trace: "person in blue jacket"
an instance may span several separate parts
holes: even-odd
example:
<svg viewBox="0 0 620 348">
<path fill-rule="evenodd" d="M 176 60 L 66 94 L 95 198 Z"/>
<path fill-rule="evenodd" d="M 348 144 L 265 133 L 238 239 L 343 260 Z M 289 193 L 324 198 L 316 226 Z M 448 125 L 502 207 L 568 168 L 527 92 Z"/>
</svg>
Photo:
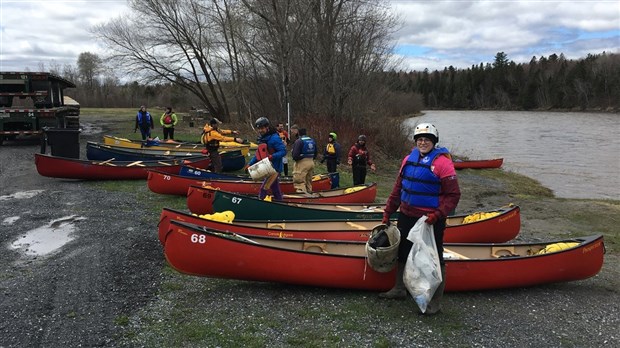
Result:
<svg viewBox="0 0 620 348">
<path fill-rule="evenodd" d="M 315 140 L 306 134 L 306 129 L 293 126 L 296 130 L 296 136 L 297 138 L 293 145 L 292 153 L 292 157 L 295 162 L 293 169 L 293 184 L 297 193 L 303 193 L 307 194 L 312 192 L 312 181 L 314 166 L 315 166 L 314 161 L 317 156 L 317 149 Z"/>
<path fill-rule="evenodd" d="M 286 156 L 286 148 L 277 131 L 270 123 L 266 117 L 260 117 L 255 121 L 255 126 L 260 135 L 258 140 L 259 146 L 254 157 L 249 161 L 248 166 L 252 165 L 267 156 L 276 173 L 265 178 L 261 186 L 258 197 L 260 199 L 264 199 L 267 195 L 270 189 L 275 201 L 281 201 L 283 197 L 280 186 L 279 179 L 279 175 L 283 170 L 283 157 Z"/>
<path fill-rule="evenodd" d="M 142 140 L 147 140 L 151 138 L 151 130 L 154 129 L 154 122 L 152 117 L 150 113 L 146 109 L 145 105 L 142 105 L 136 116 L 134 134 L 139 128 L 142 136 Z"/>
</svg>

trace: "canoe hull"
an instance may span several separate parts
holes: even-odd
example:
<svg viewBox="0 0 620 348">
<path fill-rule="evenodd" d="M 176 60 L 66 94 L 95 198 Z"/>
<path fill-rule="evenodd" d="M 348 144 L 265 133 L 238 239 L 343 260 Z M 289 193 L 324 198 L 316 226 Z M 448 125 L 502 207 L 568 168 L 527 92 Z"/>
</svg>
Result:
<svg viewBox="0 0 620 348">
<path fill-rule="evenodd" d="M 349 193 L 344 193 L 345 189 L 336 189 L 326 191 L 328 192 L 343 192 L 342 194 L 328 195 L 322 192 L 314 196 L 307 197 L 302 195 L 298 195 L 292 194 L 284 197 L 283 201 L 287 202 L 304 203 L 373 203 L 376 198 L 377 190 L 376 183 L 365 185 L 364 189 Z M 215 197 L 215 189 L 204 187 L 201 185 L 191 185 L 187 192 L 187 204 L 190 211 L 196 214 L 209 214 L 214 212 L 213 205 L 213 201 Z M 233 192 L 222 188 L 221 191 Z"/>
<path fill-rule="evenodd" d="M 289 221 L 281 219 L 245 220 L 236 217 L 243 209 L 235 210 L 235 220 L 231 223 L 227 223 L 209 220 L 193 215 L 171 209 L 163 208 L 158 227 L 158 234 L 161 245 L 165 244 L 165 236 L 172 220 L 185 222 L 211 229 L 230 232 L 248 236 L 261 236 L 283 238 L 358 241 L 366 242 L 373 227 L 382 223 L 381 219 L 375 220 L 355 220 L 341 219 L 336 221 L 322 220 Z M 476 223 L 460 225 L 448 226 L 444 233 L 444 242 L 449 243 L 493 243 L 502 238 L 499 242 L 506 242 L 516 237 L 520 228 L 520 223 L 513 227 L 511 233 L 506 233 L 502 230 L 497 231 L 492 228 L 499 225 L 489 218 L 486 223 Z M 520 221 L 518 205 L 506 209 L 496 218 L 509 217 L 505 220 Z M 256 226 L 261 225 L 266 227 L 252 227 L 252 222 Z M 469 228 L 474 224 L 478 228 Z M 503 227 L 509 229 L 512 227 Z"/>
<path fill-rule="evenodd" d="M 500 168 L 503 163 L 503 158 L 496 158 L 498 159 L 479 160 L 475 160 L 453 161 L 455 169 L 489 169 Z"/>
<path fill-rule="evenodd" d="M 187 158 L 208 157 L 201 153 L 195 153 L 189 152 L 181 153 L 179 152 L 167 154 L 164 152 L 157 154 L 152 154 L 136 151 L 138 149 L 130 149 L 116 148 L 103 144 L 99 144 L 91 142 L 87 142 L 87 159 L 92 160 L 103 161 L 111 159 L 122 161 L 153 160 L 161 160 L 170 159 Z"/>
<path fill-rule="evenodd" d="M 214 180 L 206 181 L 190 177 L 185 177 L 178 175 L 154 171 L 150 171 L 147 180 L 147 184 L 150 190 L 156 193 L 163 194 L 186 196 L 188 195 L 188 190 L 192 185 L 199 186 L 209 186 L 218 189 L 252 195 L 258 195 L 262 182 L 243 180 Z M 328 176 L 313 181 L 313 188 L 318 191 L 330 189 L 331 183 Z M 281 191 L 285 194 L 294 193 L 295 189 L 292 182 L 280 182 Z"/>
<path fill-rule="evenodd" d="M 148 176 L 148 169 L 154 169 L 166 173 L 177 173 L 186 160 L 179 159 L 173 160 L 149 161 L 138 163 L 134 161 L 129 162 L 113 161 L 93 161 L 59 157 L 41 154 L 35 154 L 35 163 L 38 173 L 43 176 L 49 177 L 70 179 L 93 180 L 135 180 L 140 179 L 145 180 Z M 196 165 L 207 166 L 211 163 L 207 157 L 195 160 L 187 160 Z"/>
<path fill-rule="evenodd" d="M 158 236 L 161 244 L 164 245 L 166 236 L 169 229 L 171 221 L 180 221 L 211 229 L 229 232 L 247 236 L 256 236 L 281 238 L 302 239 L 338 240 L 351 241 L 367 241 L 370 235 L 370 229 L 358 229 L 352 228 L 345 230 L 305 230 L 283 229 L 282 226 L 287 224 L 283 222 L 273 221 L 273 228 L 259 228 L 246 226 L 238 223 L 227 223 L 204 219 L 197 216 L 167 208 L 163 208 L 158 226 Z M 381 224 L 380 220 L 375 224 Z M 308 225 L 313 222 L 307 221 Z M 235 221 L 241 221 L 236 218 Z"/>
<path fill-rule="evenodd" d="M 527 257 L 515 257 L 481 260 L 468 260 L 446 261 L 446 291 L 468 291 L 507 288 L 526 287 L 543 284 L 587 279 L 597 274 L 601 269 L 603 264 L 604 244 L 602 235 L 595 238 L 591 238 L 580 247 L 551 254 L 546 254 Z M 447 249 L 451 245 L 445 245 Z M 494 247 L 501 247 L 501 244 Z"/>
<path fill-rule="evenodd" d="M 273 243 L 274 239 L 233 237 L 228 234 L 199 228 L 181 222 L 173 221 L 165 239 L 164 253 L 169 264 L 180 272 L 193 275 L 255 281 L 276 282 L 312 286 L 383 291 L 391 288 L 395 281 L 396 268 L 387 273 L 377 273 L 367 266 L 364 249 L 365 243 L 289 239 Z M 595 275 L 602 269 L 604 249 L 603 238 L 601 235 L 568 240 L 580 242 L 578 246 L 554 253 L 510 258 L 452 259 L 446 260 L 446 292 L 473 291 L 532 286 L 558 282 L 581 280 Z M 497 244 L 466 245 L 470 249 L 492 250 Z M 459 244 L 445 244 L 446 248 L 462 251 Z"/>
<path fill-rule="evenodd" d="M 236 219 L 247 220 L 285 220 L 289 221 L 310 220 L 375 220 L 379 224 L 383 217 L 383 209 L 373 209 L 374 211 L 362 212 L 336 208 L 331 210 L 307 208 L 301 203 L 291 202 L 299 205 L 266 201 L 229 192 L 213 190 L 210 211 L 201 214 L 231 210 L 235 212 Z M 445 242 L 462 242 L 466 243 L 487 242 L 506 242 L 516 237 L 520 230 L 520 207 L 511 205 L 496 210 L 501 214 L 492 218 L 467 224 L 461 223 L 466 215 L 450 216 L 447 221 L 447 230 L 457 226 L 460 235 L 456 240 L 451 232 L 445 236 Z M 197 212 L 189 208 L 193 213 Z M 391 217 L 396 218 L 397 214 Z"/>
<path fill-rule="evenodd" d="M 322 287 L 385 291 L 394 285 L 396 270 L 386 273 L 379 273 L 366 266 L 366 259 L 362 257 L 342 256 L 303 251 L 289 251 L 271 247 L 261 247 L 246 242 L 224 238 L 211 234 L 201 233 L 173 223 L 167 237 L 164 252 L 168 263 L 179 272 L 192 275 L 253 281 L 273 282 Z"/>
<path fill-rule="evenodd" d="M 447 220 L 447 224 L 444 236 L 444 242 L 449 243 L 504 243 L 516 238 L 520 231 L 521 222 L 520 215 L 520 207 L 515 205 L 508 205 L 497 210 L 500 214 L 491 218 L 470 223 L 462 224 L 452 223 L 452 221 L 461 221 L 467 215 L 449 216 Z"/>
<path fill-rule="evenodd" d="M 198 143 L 193 143 L 154 141 L 147 141 L 133 140 L 122 138 L 106 135 L 104 135 L 104 144 L 109 146 L 133 149 L 145 149 L 166 151 L 171 150 L 201 153 L 205 148 L 204 144 Z M 220 147 L 221 151 L 239 150 L 243 156 L 249 155 L 250 145 L 246 145 L 234 143 L 234 146 Z"/>
<path fill-rule="evenodd" d="M 172 150 L 163 151 L 159 150 L 152 150 L 148 149 L 115 147 L 108 145 L 91 142 L 87 142 L 87 159 L 93 160 L 103 161 L 111 159 L 122 161 L 139 161 L 175 159 L 183 158 L 186 159 L 207 158 L 208 156 L 199 152 L 188 152 Z M 235 150 L 222 153 L 222 163 L 224 171 L 234 171 L 242 169 L 245 165 L 245 159 L 240 150 Z"/>
<path fill-rule="evenodd" d="M 213 212 L 219 212 L 229 210 L 234 210 L 237 219 L 248 220 L 286 220 L 290 221 L 305 220 L 343 220 L 347 219 L 358 220 L 381 220 L 383 216 L 383 211 L 369 212 L 353 212 L 341 210 L 326 210 L 307 208 L 300 206 L 296 206 L 285 203 L 272 202 L 261 200 L 256 197 L 247 197 L 242 195 L 219 190 L 214 192 L 214 197 L 212 205 Z"/>
</svg>

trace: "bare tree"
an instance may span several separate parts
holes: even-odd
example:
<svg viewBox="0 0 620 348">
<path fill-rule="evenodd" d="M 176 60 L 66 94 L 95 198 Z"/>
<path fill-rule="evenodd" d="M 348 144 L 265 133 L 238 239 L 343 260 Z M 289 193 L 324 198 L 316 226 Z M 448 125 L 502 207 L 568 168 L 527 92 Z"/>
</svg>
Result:
<svg viewBox="0 0 620 348">
<path fill-rule="evenodd" d="M 96 27 L 92 30 L 108 47 L 111 53 L 110 57 L 120 68 L 144 82 L 167 82 L 181 87 L 198 97 L 212 114 L 227 120 L 230 116 L 228 99 L 234 100 L 237 114 L 251 115 L 255 113 L 281 114 L 292 100 L 297 113 L 319 112 L 329 115 L 355 114 L 368 105 L 360 102 L 378 99 L 369 81 L 373 74 L 381 72 L 385 67 L 391 47 L 388 43 L 395 20 L 381 0 L 132 0 L 130 6 L 135 15 L 122 17 Z"/>
<path fill-rule="evenodd" d="M 243 0 L 253 17 L 248 18 L 254 37 L 246 37 L 245 43 L 249 51 L 258 56 L 252 61 L 261 63 L 261 69 L 256 70 L 278 83 L 279 101 L 281 111 L 290 100 L 298 113 L 321 113 L 336 117 L 346 114 L 356 114 L 367 105 L 364 101 L 374 92 L 369 81 L 373 74 L 384 70 L 391 47 L 388 43 L 396 20 L 382 0 L 305 0 L 274 0 L 270 1 Z"/>
<path fill-rule="evenodd" d="M 129 5 L 136 15 L 124 16 L 93 28 L 94 33 L 109 47 L 111 54 L 110 59 L 118 64 L 133 76 L 146 83 L 155 81 L 175 84 L 195 95 L 202 101 L 211 114 L 226 120 L 230 117 L 226 96 L 221 79 L 230 76 L 226 48 L 222 49 L 221 26 L 212 14 L 217 13 L 216 1 L 184 0 L 130 0 Z"/>
</svg>

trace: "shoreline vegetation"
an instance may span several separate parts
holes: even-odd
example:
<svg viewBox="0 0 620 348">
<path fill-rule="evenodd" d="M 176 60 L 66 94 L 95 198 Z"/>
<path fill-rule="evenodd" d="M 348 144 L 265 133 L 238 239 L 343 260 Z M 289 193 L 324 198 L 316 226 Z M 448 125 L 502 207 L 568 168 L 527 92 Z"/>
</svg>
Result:
<svg viewBox="0 0 620 348">
<path fill-rule="evenodd" d="M 521 206 L 522 230 L 517 240 L 550 240 L 596 234 L 604 234 L 606 250 L 605 264 L 600 274 L 584 281 L 531 288 L 494 291 L 479 293 L 446 293 L 443 314 L 429 318 L 416 317 L 413 302 L 380 301 L 374 293 L 292 286 L 277 284 L 194 277 L 176 272 L 163 259 L 159 291 L 149 303 L 137 312 L 119 314 L 115 321 L 123 332 L 120 342 L 127 346 L 241 346 L 260 347 L 269 345 L 310 347 L 323 346 L 363 346 L 386 347 L 410 345 L 414 334 L 423 346 L 457 343 L 462 346 L 471 346 L 481 330 L 489 329 L 493 324 L 479 317 L 487 313 L 498 315 L 499 305 L 503 312 L 517 301 L 537 301 L 560 302 L 560 297 L 553 299 L 553 292 L 564 293 L 563 286 L 571 292 L 588 293 L 591 288 L 601 288 L 616 296 L 620 287 L 620 233 L 619 229 L 620 201 L 595 199 L 567 199 L 555 197 L 552 191 L 531 178 L 499 169 L 486 170 L 462 170 L 457 173 L 462 192 L 458 213 L 479 211 L 512 203 Z M 144 182 L 121 181 L 92 183 L 106 191 L 127 193 L 144 204 L 152 220 L 145 231 L 148 238 L 155 238 L 158 218 L 163 206 L 187 211 L 184 198 L 157 195 L 144 189 Z M 133 122 L 136 109 L 82 109 L 81 123 L 103 129 L 103 133 L 137 140 L 140 134 L 133 134 Z M 385 202 L 397 175 L 399 161 L 381 160 L 376 173 L 369 172 L 367 182 L 377 182 L 379 188 L 377 202 Z M 191 128 L 181 121 L 174 135 L 183 140 L 197 137 L 203 125 L 198 122 Z M 352 176 L 346 166 L 340 166 L 340 186 L 352 185 Z M 574 347 L 588 345 L 589 339 L 581 337 L 568 337 L 561 341 Z M 509 313 L 516 322 L 528 322 L 527 314 L 513 308 Z M 502 340 L 493 339 L 482 345 L 497 346 Z M 243 137 L 254 140 L 245 128 L 240 129 Z M 316 172 L 325 172 L 325 167 L 317 163 Z M 235 129 L 236 124 L 224 124 L 222 128 Z M 383 323 L 381 329 L 368 323 Z M 162 131 L 155 127 L 154 135 Z M 505 330 L 513 331 L 511 324 Z"/>
</svg>

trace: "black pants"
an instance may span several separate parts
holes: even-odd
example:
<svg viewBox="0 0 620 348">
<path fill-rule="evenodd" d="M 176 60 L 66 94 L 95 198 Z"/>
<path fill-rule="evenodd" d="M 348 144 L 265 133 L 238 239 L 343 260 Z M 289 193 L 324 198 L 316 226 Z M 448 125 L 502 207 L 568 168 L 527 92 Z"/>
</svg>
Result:
<svg viewBox="0 0 620 348">
<path fill-rule="evenodd" d="M 337 159 L 335 158 L 326 158 L 326 165 L 328 173 L 332 173 L 337 172 Z"/>
<path fill-rule="evenodd" d="M 174 127 L 168 127 L 170 128 L 164 127 L 163 128 L 163 136 L 164 140 L 167 140 L 169 138 L 172 140 L 174 140 Z"/>
<path fill-rule="evenodd" d="M 413 245 L 413 243 L 407 239 L 409 232 L 420 217 L 410 217 L 400 213 L 398 219 L 397 224 L 401 237 L 398 253 L 398 260 L 403 263 L 407 261 L 408 255 Z M 444 266 L 443 251 L 443 238 L 446 225 L 446 219 L 440 219 L 433 225 L 434 229 L 434 235 L 438 253 L 440 264 Z"/>
<path fill-rule="evenodd" d="M 216 173 L 221 173 L 223 168 L 221 156 L 218 151 L 218 149 L 208 149 L 209 153 L 209 156 L 211 160 L 212 171 Z"/>
<path fill-rule="evenodd" d="M 146 139 L 151 137 L 151 130 L 150 126 L 146 125 L 148 126 L 144 127 L 140 126 L 140 130 L 142 138 L 142 140 L 146 140 Z"/>
<path fill-rule="evenodd" d="M 355 164 L 352 168 L 353 180 L 353 185 L 361 185 L 365 183 L 365 180 L 367 172 L 367 167 L 365 166 L 355 166 Z"/>
</svg>

